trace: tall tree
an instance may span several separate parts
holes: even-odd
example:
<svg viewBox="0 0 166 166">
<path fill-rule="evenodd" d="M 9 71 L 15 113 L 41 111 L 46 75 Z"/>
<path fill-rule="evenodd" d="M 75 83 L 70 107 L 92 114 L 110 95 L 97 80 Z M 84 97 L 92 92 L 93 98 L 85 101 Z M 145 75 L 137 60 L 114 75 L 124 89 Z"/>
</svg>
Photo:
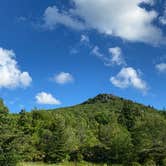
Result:
<svg viewBox="0 0 166 166">
<path fill-rule="evenodd" d="M 49 128 L 49 129 L 43 131 L 43 132 L 41 136 L 41 142 L 44 146 L 45 158 L 44 160 L 47 162 L 52 163 L 57 163 L 63 161 L 66 157 L 67 154 L 66 149 L 66 142 L 67 140 L 65 132 L 65 124 L 62 118 L 58 117 L 56 117 L 54 121 Z"/>
<path fill-rule="evenodd" d="M 0 166 L 15 166 L 17 162 L 18 157 L 15 150 L 16 148 L 14 143 L 15 137 L 16 139 L 15 129 L 12 125 L 12 120 L 9 116 L 7 107 L 4 105 L 3 100 L 0 100 Z"/>
</svg>

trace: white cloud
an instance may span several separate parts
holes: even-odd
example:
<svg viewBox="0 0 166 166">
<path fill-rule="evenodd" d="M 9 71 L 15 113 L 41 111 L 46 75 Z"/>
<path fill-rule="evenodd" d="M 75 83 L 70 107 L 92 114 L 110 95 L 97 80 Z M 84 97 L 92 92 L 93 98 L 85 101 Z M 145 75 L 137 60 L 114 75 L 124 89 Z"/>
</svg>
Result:
<svg viewBox="0 0 166 166">
<path fill-rule="evenodd" d="M 122 55 L 122 51 L 120 47 L 112 47 L 114 48 L 109 48 L 109 53 L 110 51 L 112 58 L 111 56 L 111 60 L 112 64 L 123 65 L 125 65 L 125 62 Z"/>
<path fill-rule="evenodd" d="M 98 57 L 100 58 L 104 58 L 104 56 L 100 51 L 100 50 L 98 46 L 96 46 L 92 49 L 92 53 Z"/>
<path fill-rule="evenodd" d="M 161 29 L 153 24 L 154 20 L 156 20 L 158 16 L 157 12 L 153 10 L 148 11 L 144 8 L 140 6 L 141 2 L 149 5 L 153 5 L 154 0 L 72 0 L 75 7 L 70 9 L 67 11 L 59 11 L 56 6 L 50 7 L 47 8 L 44 15 L 45 24 L 50 28 L 54 28 L 54 26 L 58 24 L 62 24 L 68 27 L 81 30 L 86 28 L 90 29 L 96 29 L 99 33 L 103 33 L 103 34 L 116 36 L 126 40 L 134 42 L 136 41 L 156 44 L 160 43 L 163 39 L 163 35 Z"/>
<path fill-rule="evenodd" d="M 92 50 L 92 54 L 93 54 L 104 62 L 104 65 L 108 66 L 117 65 L 124 65 L 126 64 L 124 58 L 123 60 L 122 51 L 120 47 L 116 47 L 110 48 L 108 50 L 111 55 L 112 56 L 108 55 L 110 56 L 104 54 L 100 52 L 100 48 L 97 46 L 95 46 Z"/>
<path fill-rule="evenodd" d="M 82 42 L 89 43 L 90 41 L 89 37 L 86 35 L 81 35 L 81 37 L 80 41 Z"/>
<path fill-rule="evenodd" d="M 17 61 L 15 59 L 15 54 L 12 50 L 8 50 L 6 49 L 0 48 L 0 88 L 14 88 L 22 86 L 20 87 L 25 87 L 29 86 L 32 81 L 32 79 L 29 74 L 28 72 L 23 72 L 18 68 Z"/>
<path fill-rule="evenodd" d="M 166 25 L 166 4 L 165 2 L 164 13 L 163 11 L 163 16 L 159 17 L 159 20 L 161 24 Z"/>
<path fill-rule="evenodd" d="M 108 57 L 102 53 L 101 54 L 100 50 L 98 46 L 96 46 L 93 48 L 91 53 L 103 61 L 105 66 L 111 66 L 112 64 L 110 57 Z"/>
<path fill-rule="evenodd" d="M 76 48 L 72 48 L 70 51 L 71 56 L 72 55 L 75 55 L 79 53 L 79 50 Z"/>
<path fill-rule="evenodd" d="M 156 64 L 156 66 L 155 66 L 158 71 L 161 72 L 166 72 L 166 63 L 159 63 L 161 64 Z"/>
<path fill-rule="evenodd" d="M 41 92 L 37 94 L 35 98 L 36 98 L 36 102 L 39 104 L 48 105 L 58 105 L 62 103 L 54 97 L 53 96 L 52 94 L 44 92 Z"/>
<path fill-rule="evenodd" d="M 73 82 L 74 80 L 73 76 L 69 73 L 61 72 L 59 74 L 55 75 L 53 79 L 56 83 L 61 84 L 65 84 Z"/>
<path fill-rule="evenodd" d="M 23 16 L 19 16 L 18 18 L 17 16 L 17 21 L 19 22 L 23 22 L 27 21 L 27 18 Z"/>
<path fill-rule="evenodd" d="M 48 7 L 45 11 L 44 16 L 43 18 L 45 23 L 45 27 L 51 29 L 51 30 L 55 28 L 58 24 L 64 25 L 71 28 L 79 30 L 81 30 L 85 29 L 85 25 L 76 19 L 75 19 L 68 13 L 64 11 L 60 12 L 58 8 L 55 6 L 51 6 L 53 7 Z"/>
<path fill-rule="evenodd" d="M 105 66 L 111 66 L 112 64 L 110 57 L 108 57 L 102 53 L 101 54 L 100 50 L 98 46 L 96 46 L 93 48 L 91 53 L 103 61 Z"/>
<path fill-rule="evenodd" d="M 164 25 L 166 25 L 166 13 L 165 15 L 159 18 L 160 22 Z"/>
<path fill-rule="evenodd" d="M 148 88 L 147 89 L 147 85 L 145 81 L 141 79 L 140 75 L 135 69 L 131 67 L 126 67 L 128 68 L 122 68 L 121 70 L 115 77 L 111 77 L 110 80 L 113 85 L 120 88 L 124 88 L 133 87 L 144 92 L 146 92 Z"/>
</svg>

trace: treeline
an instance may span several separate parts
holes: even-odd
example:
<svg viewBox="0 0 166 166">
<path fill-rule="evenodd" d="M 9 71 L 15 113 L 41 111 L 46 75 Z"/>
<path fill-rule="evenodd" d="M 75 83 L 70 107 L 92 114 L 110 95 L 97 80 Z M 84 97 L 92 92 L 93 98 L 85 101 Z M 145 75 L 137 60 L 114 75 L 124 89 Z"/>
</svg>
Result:
<svg viewBox="0 0 166 166">
<path fill-rule="evenodd" d="M 76 162 L 85 161 L 97 163 L 118 164 L 122 164 L 128 166 L 158 166 L 166 166 L 166 113 L 162 111 L 157 111 L 152 107 L 139 104 L 113 96 L 113 95 L 102 94 L 77 106 L 53 110 L 39 110 L 35 109 L 30 112 L 26 112 L 25 110 L 21 110 L 19 114 L 10 114 L 8 110 L 4 105 L 2 100 L 0 100 L 0 166 L 15 166 L 18 161 L 42 161 L 48 163 L 59 163 L 65 161 L 74 161 Z"/>
</svg>

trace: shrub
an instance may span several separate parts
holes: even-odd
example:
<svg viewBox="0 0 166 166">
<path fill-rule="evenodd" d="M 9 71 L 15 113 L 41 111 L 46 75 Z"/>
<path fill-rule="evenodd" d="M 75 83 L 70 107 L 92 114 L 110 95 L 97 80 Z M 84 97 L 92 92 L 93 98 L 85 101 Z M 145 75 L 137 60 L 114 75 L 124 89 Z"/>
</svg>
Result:
<svg viewBox="0 0 166 166">
<path fill-rule="evenodd" d="M 142 165 L 137 162 L 133 162 L 129 165 L 132 166 L 140 166 Z"/>
<path fill-rule="evenodd" d="M 166 166 L 166 158 L 164 159 L 163 159 L 161 164 L 162 166 Z"/>
<path fill-rule="evenodd" d="M 156 166 L 156 163 L 152 160 L 149 160 L 145 161 L 145 162 L 143 166 Z"/>
</svg>

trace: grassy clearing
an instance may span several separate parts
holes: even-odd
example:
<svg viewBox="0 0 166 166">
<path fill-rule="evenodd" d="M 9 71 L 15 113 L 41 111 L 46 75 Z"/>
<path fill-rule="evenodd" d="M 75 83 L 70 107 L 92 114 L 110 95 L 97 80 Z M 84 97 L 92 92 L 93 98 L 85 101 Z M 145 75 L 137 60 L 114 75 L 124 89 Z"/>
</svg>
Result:
<svg viewBox="0 0 166 166">
<path fill-rule="evenodd" d="M 88 163 L 82 162 L 84 163 L 78 163 L 76 164 L 72 162 L 65 162 L 67 163 L 56 164 L 52 164 L 38 163 L 21 163 L 17 165 L 20 166 L 105 166 L 102 164 L 103 165 L 99 164 L 101 165 Z"/>
<path fill-rule="evenodd" d="M 84 163 L 78 163 L 76 164 L 72 162 L 68 162 L 59 164 L 52 164 L 38 163 L 32 163 L 28 162 L 30 163 L 21 163 L 17 165 L 20 166 L 108 166 L 105 164 L 97 164 L 82 162 Z M 111 165 L 114 166 L 123 166 L 121 165 Z"/>
</svg>

